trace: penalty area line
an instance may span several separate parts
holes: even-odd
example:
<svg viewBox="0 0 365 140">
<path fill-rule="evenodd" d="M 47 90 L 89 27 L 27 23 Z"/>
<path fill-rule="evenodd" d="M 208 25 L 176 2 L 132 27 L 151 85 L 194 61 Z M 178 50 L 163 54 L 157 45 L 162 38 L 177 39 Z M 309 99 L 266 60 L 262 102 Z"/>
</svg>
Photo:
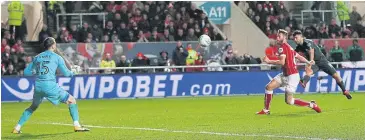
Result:
<svg viewBox="0 0 365 140">
<path fill-rule="evenodd" d="M 115 129 L 134 130 L 153 131 L 167 132 L 172 133 L 176 133 L 195 134 L 202 134 L 211 135 L 228 136 L 247 137 L 257 137 L 276 138 L 295 139 L 301 139 L 318 140 L 322 140 L 323 138 L 306 137 L 300 136 L 286 136 L 280 135 L 254 134 L 247 134 L 229 133 L 219 132 L 199 131 L 179 130 L 160 129 L 158 128 L 144 128 L 134 127 L 114 126 L 105 126 L 87 125 L 83 125 L 83 126 L 91 128 L 111 129 Z M 35 123 L 38 124 L 50 125 L 69 126 L 73 126 L 73 124 L 59 123 Z M 335 138 L 330 138 L 328 139 L 335 140 L 339 140 L 341 139 Z"/>
</svg>

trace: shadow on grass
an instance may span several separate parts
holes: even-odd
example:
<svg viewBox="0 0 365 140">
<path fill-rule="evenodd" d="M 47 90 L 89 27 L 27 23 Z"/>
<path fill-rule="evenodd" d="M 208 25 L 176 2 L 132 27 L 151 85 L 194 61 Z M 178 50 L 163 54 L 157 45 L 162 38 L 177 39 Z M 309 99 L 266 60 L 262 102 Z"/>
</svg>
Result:
<svg viewBox="0 0 365 140">
<path fill-rule="evenodd" d="M 57 133 L 47 134 L 33 135 L 28 133 L 18 134 L 14 134 L 13 136 L 3 137 L 0 139 L 18 140 L 29 139 L 51 139 L 55 137 L 55 136 L 64 135 L 72 133 L 75 133 L 73 132 L 65 132 L 63 133 Z"/>
</svg>

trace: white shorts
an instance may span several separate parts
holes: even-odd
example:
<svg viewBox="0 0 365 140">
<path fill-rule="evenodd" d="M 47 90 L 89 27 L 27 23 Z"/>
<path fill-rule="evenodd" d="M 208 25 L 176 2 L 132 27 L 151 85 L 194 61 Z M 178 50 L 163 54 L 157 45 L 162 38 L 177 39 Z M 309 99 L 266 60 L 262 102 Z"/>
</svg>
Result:
<svg viewBox="0 0 365 140">
<path fill-rule="evenodd" d="M 273 80 L 277 81 L 280 85 L 280 87 L 284 87 L 286 92 L 294 93 L 295 92 L 300 81 L 300 77 L 299 73 L 293 74 L 288 76 L 284 76 L 283 73 L 281 73 L 276 76 L 275 76 Z"/>
</svg>

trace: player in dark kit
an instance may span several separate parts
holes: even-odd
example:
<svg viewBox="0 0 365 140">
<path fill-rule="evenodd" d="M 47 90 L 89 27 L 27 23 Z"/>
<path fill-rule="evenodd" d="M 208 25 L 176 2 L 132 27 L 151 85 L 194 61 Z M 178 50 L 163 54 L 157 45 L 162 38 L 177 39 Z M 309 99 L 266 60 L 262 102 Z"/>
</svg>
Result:
<svg viewBox="0 0 365 140">
<path fill-rule="evenodd" d="M 312 74 L 321 70 L 330 75 L 336 80 L 338 86 L 342 89 L 343 95 L 345 95 L 348 99 L 352 99 L 352 97 L 349 92 L 350 91 L 346 90 L 342 79 L 338 73 L 337 74 L 336 70 L 329 62 L 323 54 L 318 46 L 314 44 L 313 40 L 304 39 L 302 35 L 301 31 L 297 30 L 293 32 L 294 41 L 296 42 L 297 46 L 295 50 L 297 52 L 303 53 L 308 60 L 313 64 L 308 66 L 305 70 L 306 74 L 300 82 L 303 87 L 306 87 L 307 82 L 309 81 Z"/>
</svg>

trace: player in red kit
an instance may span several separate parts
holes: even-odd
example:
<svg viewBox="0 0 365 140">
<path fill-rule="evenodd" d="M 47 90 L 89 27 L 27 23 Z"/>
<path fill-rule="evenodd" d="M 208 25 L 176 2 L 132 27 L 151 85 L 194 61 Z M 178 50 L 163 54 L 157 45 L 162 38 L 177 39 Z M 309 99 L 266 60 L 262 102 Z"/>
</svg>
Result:
<svg viewBox="0 0 365 140">
<path fill-rule="evenodd" d="M 279 74 L 266 85 L 265 92 L 265 96 L 264 109 L 255 114 L 270 114 L 270 105 L 273 95 L 273 90 L 280 87 L 285 87 L 285 100 L 287 104 L 292 105 L 303 106 L 311 108 L 318 113 L 322 111 L 314 101 L 309 102 L 294 98 L 293 95 L 296 90 L 299 83 L 300 77 L 298 71 L 296 67 L 296 58 L 303 62 L 307 63 L 307 64 L 312 66 L 313 62 L 310 62 L 305 58 L 295 52 L 292 48 L 287 42 L 287 32 L 281 29 L 278 31 L 277 40 L 278 44 L 277 47 L 279 56 L 279 60 L 271 60 L 266 57 L 262 60 L 269 64 L 282 65 L 283 72 Z"/>
</svg>

